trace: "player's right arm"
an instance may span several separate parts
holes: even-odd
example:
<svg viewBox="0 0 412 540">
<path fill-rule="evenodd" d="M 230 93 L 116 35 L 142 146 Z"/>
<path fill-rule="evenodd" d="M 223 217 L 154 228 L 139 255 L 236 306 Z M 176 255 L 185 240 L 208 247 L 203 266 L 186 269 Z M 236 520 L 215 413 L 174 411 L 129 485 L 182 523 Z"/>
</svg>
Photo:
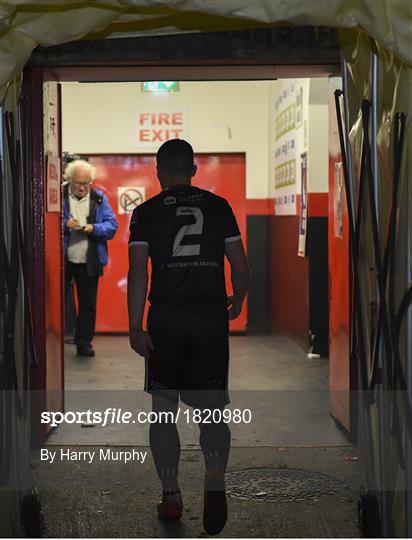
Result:
<svg viewBox="0 0 412 540">
<path fill-rule="evenodd" d="M 150 351 L 154 348 L 150 336 L 143 328 L 143 317 L 147 293 L 148 281 L 149 236 L 147 222 L 142 217 L 138 206 L 133 213 L 130 225 L 129 252 L 129 267 L 127 281 L 127 295 L 129 322 L 129 337 L 131 348 L 144 357 L 150 357 Z"/>
<path fill-rule="evenodd" d="M 231 269 L 231 279 L 233 291 L 233 295 L 228 297 L 229 319 L 232 320 L 238 317 L 241 311 L 244 300 L 249 286 L 250 276 L 249 266 L 243 244 L 241 239 L 225 242 L 225 254 L 229 262 Z"/>
<path fill-rule="evenodd" d="M 150 352 L 154 347 L 149 334 L 143 330 L 142 324 L 148 284 L 148 246 L 143 244 L 129 245 L 129 266 L 127 288 L 127 294 L 129 321 L 129 336 L 131 348 L 144 357 L 150 357 Z"/>
</svg>

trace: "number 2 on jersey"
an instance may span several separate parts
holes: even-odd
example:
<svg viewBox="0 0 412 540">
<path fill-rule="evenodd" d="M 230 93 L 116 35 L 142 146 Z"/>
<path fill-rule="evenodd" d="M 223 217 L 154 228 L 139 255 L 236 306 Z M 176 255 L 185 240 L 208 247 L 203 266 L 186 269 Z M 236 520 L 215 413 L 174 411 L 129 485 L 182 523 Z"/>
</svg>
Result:
<svg viewBox="0 0 412 540">
<path fill-rule="evenodd" d="M 185 207 L 181 206 L 176 208 L 176 216 L 180 216 L 193 215 L 195 218 L 195 223 L 182 226 L 176 235 L 173 247 L 173 257 L 178 256 L 194 256 L 200 254 L 200 244 L 182 245 L 181 243 L 184 237 L 190 235 L 197 235 L 202 234 L 203 228 L 203 214 L 200 208 L 196 207 Z"/>
</svg>

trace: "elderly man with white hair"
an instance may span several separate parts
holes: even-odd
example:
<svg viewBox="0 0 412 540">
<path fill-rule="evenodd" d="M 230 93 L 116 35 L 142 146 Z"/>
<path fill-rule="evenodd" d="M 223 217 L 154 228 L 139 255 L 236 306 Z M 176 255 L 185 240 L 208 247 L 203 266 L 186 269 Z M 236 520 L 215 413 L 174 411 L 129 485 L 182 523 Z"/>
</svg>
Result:
<svg viewBox="0 0 412 540">
<path fill-rule="evenodd" d="M 91 343 L 94 336 L 95 328 L 97 293 L 99 277 L 103 274 L 103 268 L 108 261 L 107 241 L 113 238 L 118 226 L 115 216 L 105 195 L 100 191 L 92 188 L 91 184 L 95 176 L 95 168 L 85 160 L 78 159 L 69 163 L 65 170 L 65 178 L 67 182 L 64 187 L 64 244 L 66 287 L 66 294 L 73 278 L 76 284 L 79 308 L 75 331 L 75 340 L 78 356 L 94 356 L 94 350 Z"/>
</svg>

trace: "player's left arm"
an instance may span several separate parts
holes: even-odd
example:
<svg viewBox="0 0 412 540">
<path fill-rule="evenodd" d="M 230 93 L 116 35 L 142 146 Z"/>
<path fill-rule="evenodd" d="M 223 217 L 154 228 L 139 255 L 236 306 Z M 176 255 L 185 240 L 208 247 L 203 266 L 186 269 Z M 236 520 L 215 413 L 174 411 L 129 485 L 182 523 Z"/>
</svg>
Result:
<svg viewBox="0 0 412 540">
<path fill-rule="evenodd" d="M 129 245 L 129 267 L 127 285 L 127 294 L 129 321 L 129 336 L 131 348 L 144 357 L 150 357 L 150 351 L 154 348 L 150 335 L 143 329 L 143 317 L 147 292 L 148 282 L 148 265 L 149 245 L 143 242 Z"/>
<path fill-rule="evenodd" d="M 232 320 L 238 317 L 241 312 L 243 303 L 249 287 L 250 281 L 250 271 L 244 247 L 241 239 L 237 239 L 233 241 L 227 241 L 225 244 L 225 254 L 231 267 L 231 279 L 233 291 L 233 295 L 230 295 L 227 300 L 229 309 L 229 319 Z"/>
<path fill-rule="evenodd" d="M 236 318 L 240 315 L 245 297 L 247 293 L 250 281 L 250 272 L 246 254 L 242 241 L 240 232 L 235 215 L 228 202 L 225 201 L 223 210 L 224 220 L 225 255 L 228 260 L 231 270 L 231 278 L 233 293 L 227 297 L 229 319 L 232 320 Z"/>
</svg>

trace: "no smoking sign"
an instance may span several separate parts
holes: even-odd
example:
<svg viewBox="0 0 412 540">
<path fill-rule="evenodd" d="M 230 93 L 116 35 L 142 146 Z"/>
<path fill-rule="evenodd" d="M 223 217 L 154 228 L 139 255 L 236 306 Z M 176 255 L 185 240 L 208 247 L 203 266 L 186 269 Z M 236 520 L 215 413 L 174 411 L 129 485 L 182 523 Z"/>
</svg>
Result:
<svg viewBox="0 0 412 540">
<path fill-rule="evenodd" d="M 126 187 L 118 187 L 118 214 L 131 214 L 136 207 L 140 204 L 145 201 L 145 187 L 142 186 L 138 187 L 134 187 L 128 186 Z"/>
</svg>

